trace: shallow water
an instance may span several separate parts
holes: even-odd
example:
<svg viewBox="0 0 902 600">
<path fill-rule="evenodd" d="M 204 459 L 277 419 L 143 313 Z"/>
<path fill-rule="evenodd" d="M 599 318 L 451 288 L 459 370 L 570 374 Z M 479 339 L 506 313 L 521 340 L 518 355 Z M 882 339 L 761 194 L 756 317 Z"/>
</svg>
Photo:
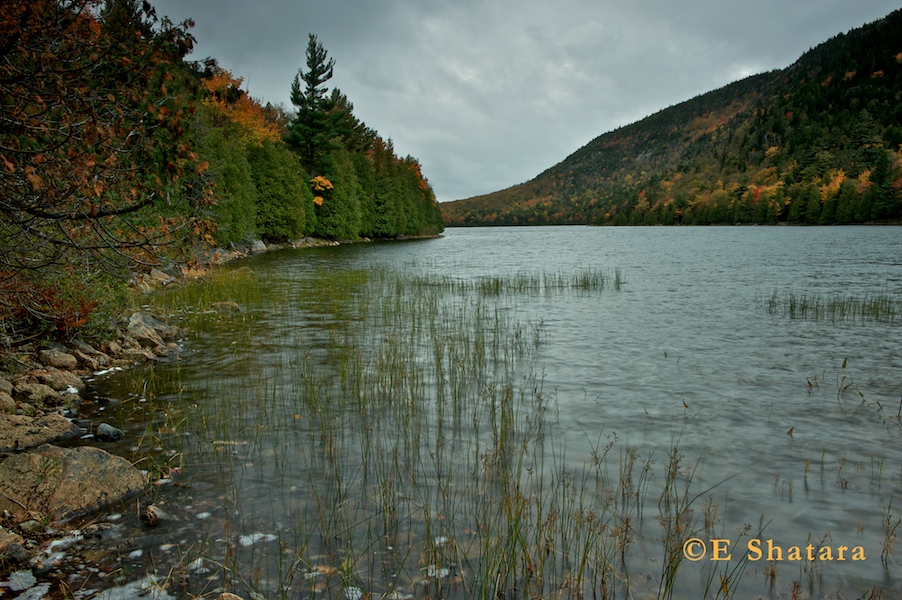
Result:
<svg viewBox="0 0 902 600">
<path fill-rule="evenodd" d="M 886 525 L 902 515 L 902 434 L 897 419 L 902 391 L 902 341 L 898 319 L 796 319 L 765 309 L 769 298 L 795 292 L 902 297 L 902 230 L 892 227 L 557 228 L 450 229 L 441 239 L 269 253 L 250 259 L 254 292 L 219 298 L 242 304 L 241 315 L 209 318 L 184 345 L 179 361 L 97 377 L 97 397 L 116 400 L 102 414 L 127 430 L 128 440 L 112 450 L 154 456 L 143 462 L 175 480 L 154 488 L 153 497 L 173 518 L 148 534 L 131 514 L 115 514 L 115 534 L 92 543 L 72 586 L 96 590 L 152 571 L 182 597 L 226 588 L 263 597 L 477 596 L 491 587 L 484 554 L 498 551 L 492 527 L 510 526 L 510 520 L 491 521 L 514 482 L 548 514 L 551 505 L 628 515 L 629 500 L 605 512 L 631 454 L 649 473 L 630 482 L 642 505 L 615 580 L 604 587 L 610 597 L 658 597 L 666 559 L 659 522 L 669 452 L 675 445 L 682 456 L 678 485 L 688 485 L 693 538 L 731 540 L 730 561 L 680 562 L 674 598 L 699 598 L 724 569 L 739 566 L 749 538 L 761 539 L 765 560 L 750 562 L 728 587 L 740 597 L 791 597 L 794 586 L 815 596 L 860 597 L 873 588 L 892 598 L 902 593 L 895 560 L 881 561 Z M 607 276 L 603 289 L 515 290 L 489 294 L 450 285 L 520 275 L 588 273 Z M 547 581 L 531 593 L 604 597 L 591 576 L 574 587 L 566 550 L 548 550 Z M 569 477 L 587 490 L 573 505 L 561 494 L 545 492 Z M 807 544 L 841 550 L 847 560 L 808 561 Z M 514 552 L 533 557 L 538 533 L 534 529 Z M 505 415 L 497 389 L 513 389 L 513 412 Z M 502 592 L 518 597 L 529 585 L 505 580 Z M 767 561 L 767 540 L 784 549 L 784 560 Z M 496 417 L 511 427 L 511 439 L 500 443 Z M 593 466 L 593 457 L 609 443 L 608 464 Z M 803 560 L 790 560 L 791 546 L 801 546 Z M 498 443 L 529 448 L 498 451 Z M 598 550 L 591 559 L 621 554 Z M 856 546 L 865 560 L 849 560 Z M 612 284 L 615 268 L 625 283 Z"/>
</svg>

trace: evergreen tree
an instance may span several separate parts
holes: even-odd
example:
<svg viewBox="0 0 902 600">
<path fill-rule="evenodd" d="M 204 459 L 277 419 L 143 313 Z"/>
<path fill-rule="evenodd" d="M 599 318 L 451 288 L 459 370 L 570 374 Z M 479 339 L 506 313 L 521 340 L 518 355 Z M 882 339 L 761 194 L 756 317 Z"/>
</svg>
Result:
<svg viewBox="0 0 902 600">
<path fill-rule="evenodd" d="M 313 196 L 297 157 L 280 143 L 265 141 L 262 145 L 249 148 L 248 155 L 253 179 L 257 192 L 256 215 L 255 219 L 257 234 L 266 241 L 281 242 L 299 238 L 313 232 L 314 214 Z"/>
<path fill-rule="evenodd" d="M 336 148 L 335 139 L 339 132 L 339 118 L 342 113 L 333 112 L 335 103 L 325 84 L 333 75 L 334 59 L 328 58 L 327 52 L 314 34 L 310 34 L 306 54 L 307 71 L 299 70 L 292 83 L 290 98 L 297 111 L 295 118 L 289 123 L 285 139 L 289 146 L 299 153 L 303 167 L 311 177 L 324 174 L 328 169 L 328 160 L 330 151 Z"/>
</svg>

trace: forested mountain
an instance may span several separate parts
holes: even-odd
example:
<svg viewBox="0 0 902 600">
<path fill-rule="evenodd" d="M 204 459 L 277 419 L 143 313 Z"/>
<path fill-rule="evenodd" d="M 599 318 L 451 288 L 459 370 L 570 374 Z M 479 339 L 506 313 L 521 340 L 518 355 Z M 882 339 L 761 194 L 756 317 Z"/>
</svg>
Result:
<svg viewBox="0 0 902 600">
<path fill-rule="evenodd" d="M 793 66 L 748 78 L 661 111 L 641 121 L 600 136 L 531 181 L 499 192 L 440 205 L 447 225 L 599 224 L 826 223 L 899 222 L 902 216 L 902 12 L 898 10 L 880 21 L 835 37 L 804 54 Z"/>
<path fill-rule="evenodd" d="M 241 89 L 242 79 L 219 67 L 214 57 L 198 63 L 186 60 L 194 45 L 189 22 L 177 24 L 159 16 L 147 0 L 31 0 L 0 3 L 0 214 L 0 349 L 42 335 L 72 336 L 102 312 L 115 313 L 128 277 L 155 267 L 173 270 L 198 256 L 203 247 L 226 247 L 252 241 L 281 242 L 311 235 L 331 239 L 348 240 L 436 234 L 442 230 L 441 211 L 416 159 L 397 157 L 391 144 L 354 117 L 352 103 L 338 90 L 327 88 L 335 64 L 312 34 L 303 66 L 290 89 L 293 107 L 287 110 L 262 104 Z"/>
</svg>

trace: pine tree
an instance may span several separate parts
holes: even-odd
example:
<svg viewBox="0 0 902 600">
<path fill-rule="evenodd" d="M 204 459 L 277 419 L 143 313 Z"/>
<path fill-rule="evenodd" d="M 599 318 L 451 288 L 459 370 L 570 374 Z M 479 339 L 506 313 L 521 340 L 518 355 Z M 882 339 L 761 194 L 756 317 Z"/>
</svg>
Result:
<svg viewBox="0 0 902 600">
<path fill-rule="evenodd" d="M 289 125 L 285 140 L 288 145 L 299 153 L 303 166 L 311 177 L 324 174 L 328 169 L 328 153 L 337 147 L 334 140 L 338 134 L 339 128 L 338 119 L 341 113 L 333 113 L 334 101 L 325 84 L 333 75 L 334 59 L 328 58 L 327 52 L 314 34 L 310 34 L 306 54 L 307 71 L 299 70 L 292 83 L 290 99 L 298 112 Z"/>
</svg>

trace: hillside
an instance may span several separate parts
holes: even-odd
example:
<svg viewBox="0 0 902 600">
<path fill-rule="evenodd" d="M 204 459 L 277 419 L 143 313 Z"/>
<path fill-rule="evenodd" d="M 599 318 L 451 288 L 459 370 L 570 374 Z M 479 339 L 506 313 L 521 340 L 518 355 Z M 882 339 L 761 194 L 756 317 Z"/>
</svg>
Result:
<svg viewBox="0 0 902 600">
<path fill-rule="evenodd" d="M 614 224 L 809 223 L 895 222 L 902 219 L 902 11 L 896 11 L 881 20 L 837 36 L 804 54 L 796 63 L 784 69 L 753 76 L 666 109 L 643 120 L 598 137 L 530 181 L 495 193 L 441 204 L 446 225 Z"/>
</svg>

